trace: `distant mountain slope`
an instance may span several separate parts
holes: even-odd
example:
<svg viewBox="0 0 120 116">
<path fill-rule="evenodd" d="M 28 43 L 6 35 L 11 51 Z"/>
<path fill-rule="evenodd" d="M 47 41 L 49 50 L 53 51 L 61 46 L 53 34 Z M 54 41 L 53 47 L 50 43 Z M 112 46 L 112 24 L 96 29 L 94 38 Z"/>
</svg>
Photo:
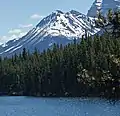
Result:
<svg viewBox="0 0 120 116">
<path fill-rule="evenodd" d="M 96 16 L 97 12 L 97 10 L 101 9 L 102 14 L 105 15 L 108 11 L 110 9 L 115 10 L 120 8 L 120 0 L 95 0 L 93 4 L 89 10 L 88 11 L 87 16 L 94 17 Z"/>
<path fill-rule="evenodd" d="M 97 15 L 97 11 L 101 9 L 102 1 L 103 0 L 95 0 L 92 5 L 90 9 L 88 11 L 87 16 L 94 17 L 98 16 Z"/>
<path fill-rule="evenodd" d="M 21 52 L 23 48 L 27 48 L 31 52 L 36 48 L 42 51 L 45 49 L 52 47 L 52 46 L 54 43 L 66 45 L 67 44 L 75 39 L 79 39 L 84 35 L 87 30 L 87 32 L 89 35 L 93 35 L 98 32 L 99 29 L 95 28 L 94 18 L 90 18 L 85 15 L 73 10 L 69 12 L 65 13 L 61 11 L 58 10 L 52 13 L 48 16 L 41 20 L 39 24 L 31 30 L 23 37 L 19 39 L 15 39 L 8 42 L 7 42 L 5 46 L 1 46 L 0 49 L 0 56 L 12 56 L 14 53 L 18 53 L 17 54 Z"/>
</svg>

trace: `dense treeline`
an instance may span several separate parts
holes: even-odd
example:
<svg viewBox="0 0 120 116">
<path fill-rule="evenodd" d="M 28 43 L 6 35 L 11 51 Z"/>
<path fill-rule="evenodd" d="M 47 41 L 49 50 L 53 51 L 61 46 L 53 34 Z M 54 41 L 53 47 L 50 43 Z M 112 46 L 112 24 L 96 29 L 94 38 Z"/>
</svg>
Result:
<svg viewBox="0 0 120 116">
<path fill-rule="evenodd" d="M 39 53 L 36 48 L 33 54 L 29 54 L 29 52 L 24 48 L 22 53 L 19 56 L 15 54 L 12 58 L 8 58 L 0 59 L 0 93 L 10 95 L 19 95 L 42 96 L 77 96 L 75 97 L 82 96 L 87 96 L 113 98 L 120 98 L 120 38 L 115 36 L 110 36 L 115 34 L 113 33 L 107 33 L 101 36 L 98 36 L 82 38 L 79 43 L 74 40 L 74 43 L 69 44 L 66 46 L 58 45 L 54 45 L 52 50 L 49 49 L 41 53 Z"/>
<path fill-rule="evenodd" d="M 14 92 L 18 93 L 22 95 L 53 96 L 95 96 L 112 97 L 116 97 L 116 98 L 120 97 L 120 38 L 116 39 L 112 38 L 107 35 L 101 36 L 103 37 L 95 36 L 94 39 L 89 37 L 85 39 L 82 39 L 80 43 L 76 43 L 74 40 L 74 44 L 70 44 L 64 47 L 62 46 L 54 45 L 53 50 L 47 49 L 49 50 L 42 52 L 44 53 L 39 53 L 37 50 L 31 55 L 24 49 L 22 54 L 14 56 L 10 59 L 5 58 L 4 60 L 0 60 L 0 91 L 1 93 L 5 92 L 10 95 L 14 93 Z"/>
</svg>

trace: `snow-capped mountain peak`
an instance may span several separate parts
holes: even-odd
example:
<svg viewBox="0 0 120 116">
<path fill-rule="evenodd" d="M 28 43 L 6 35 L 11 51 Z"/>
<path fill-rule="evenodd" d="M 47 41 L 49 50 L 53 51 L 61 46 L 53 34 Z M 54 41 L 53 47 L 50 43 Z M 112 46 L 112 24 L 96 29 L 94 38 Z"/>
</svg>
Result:
<svg viewBox="0 0 120 116">
<path fill-rule="evenodd" d="M 44 18 L 31 30 L 23 37 L 15 41 L 16 40 L 8 41 L 10 42 L 6 43 L 6 46 L 0 48 L 0 55 L 3 56 L 10 56 L 14 54 L 15 53 L 20 53 L 24 47 L 30 50 L 31 51 L 33 51 L 35 47 L 41 51 L 50 47 L 54 44 L 53 43 L 61 44 L 65 45 L 68 43 L 73 41 L 73 39 L 80 39 L 86 32 L 90 35 L 92 35 L 98 32 L 99 29 L 95 28 L 94 25 L 95 27 L 94 19 L 87 16 L 74 10 L 72 10 L 68 12 L 63 12 L 59 10 L 55 10 L 57 11 L 51 13 L 51 14 Z"/>
<path fill-rule="evenodd" d="M 38 29 L 38 26 L 40 30 L 44 30 L 48 33 L 45 33 L 53 36 L 56 36 L 63 35 L 67 37 L 80 37 L 85 33 L 85 29 L 88 29 L 88 33 L 92 35 L 92 34 L 96 33 L 95 27 L 93 30 L 92 26 L 94 22 L 94 21 L 89 18 L 86 16 L 85 15 L 73 10 L 69 12 L 65 13 L 61 12 L 63 11 L 57 10 L 58 11 L 54 12 L 45 18 L 36 26 Z"/>
</svg>

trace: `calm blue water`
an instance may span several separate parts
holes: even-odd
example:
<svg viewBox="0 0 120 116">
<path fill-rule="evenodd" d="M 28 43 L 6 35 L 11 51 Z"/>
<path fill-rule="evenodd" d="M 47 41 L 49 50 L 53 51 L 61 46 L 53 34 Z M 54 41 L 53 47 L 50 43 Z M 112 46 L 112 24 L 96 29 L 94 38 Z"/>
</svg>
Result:
<svg viewBox="0 0 120 116">
<path fill-rule="evenodd" d="M 108 101 L 96 99 L 90 99 L 68 98 L 41 98 L 23 97 L 0 97 L 0 116 L 120 116 L 120 102 L 115 103 L 117 104 L 109 103 Z"/>
</svg>

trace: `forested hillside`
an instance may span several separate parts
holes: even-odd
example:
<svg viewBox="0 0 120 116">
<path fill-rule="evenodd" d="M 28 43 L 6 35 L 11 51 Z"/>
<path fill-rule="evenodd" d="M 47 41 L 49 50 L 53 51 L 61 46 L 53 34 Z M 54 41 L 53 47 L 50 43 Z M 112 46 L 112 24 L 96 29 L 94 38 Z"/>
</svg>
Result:
<svg viewBox="0 0 120 116">
<path fill-rule="evenodd" d="M 120 37 L 119 35 L 120 31 L 120 27 L 119 23 L 120 19 L 119 16 L 119 12 L 113 14 L 110 12 L 108 17 L 107 22 L 102 20 L 101 16 L 97 22 L 97 26 L 98 26 L 106 30 L 105 27 L 109 25 L 113 31 L 105 32 L 102 36 L 95 35 L 94 37 L 84 36 L 78 44 L 75 39 L 73 43 L 69 44 L 66 46 L 58 45 L 54 45 L 52 50 L 49 49 L 41 53 L 35 49 L 34 53 L 30 55 L 29 51 L 24 48 L 22 53 L 19 56 L 15 54 L 12 58 L 8 58 L 0 59 L 0 90 L 1 94 L 14 95 L 19 95 L 42 96 L 72 96 L 77 97 L 81 96 L 94 97 L 117 98 L 115 99 L 120 98 Z"/>
</svg>

